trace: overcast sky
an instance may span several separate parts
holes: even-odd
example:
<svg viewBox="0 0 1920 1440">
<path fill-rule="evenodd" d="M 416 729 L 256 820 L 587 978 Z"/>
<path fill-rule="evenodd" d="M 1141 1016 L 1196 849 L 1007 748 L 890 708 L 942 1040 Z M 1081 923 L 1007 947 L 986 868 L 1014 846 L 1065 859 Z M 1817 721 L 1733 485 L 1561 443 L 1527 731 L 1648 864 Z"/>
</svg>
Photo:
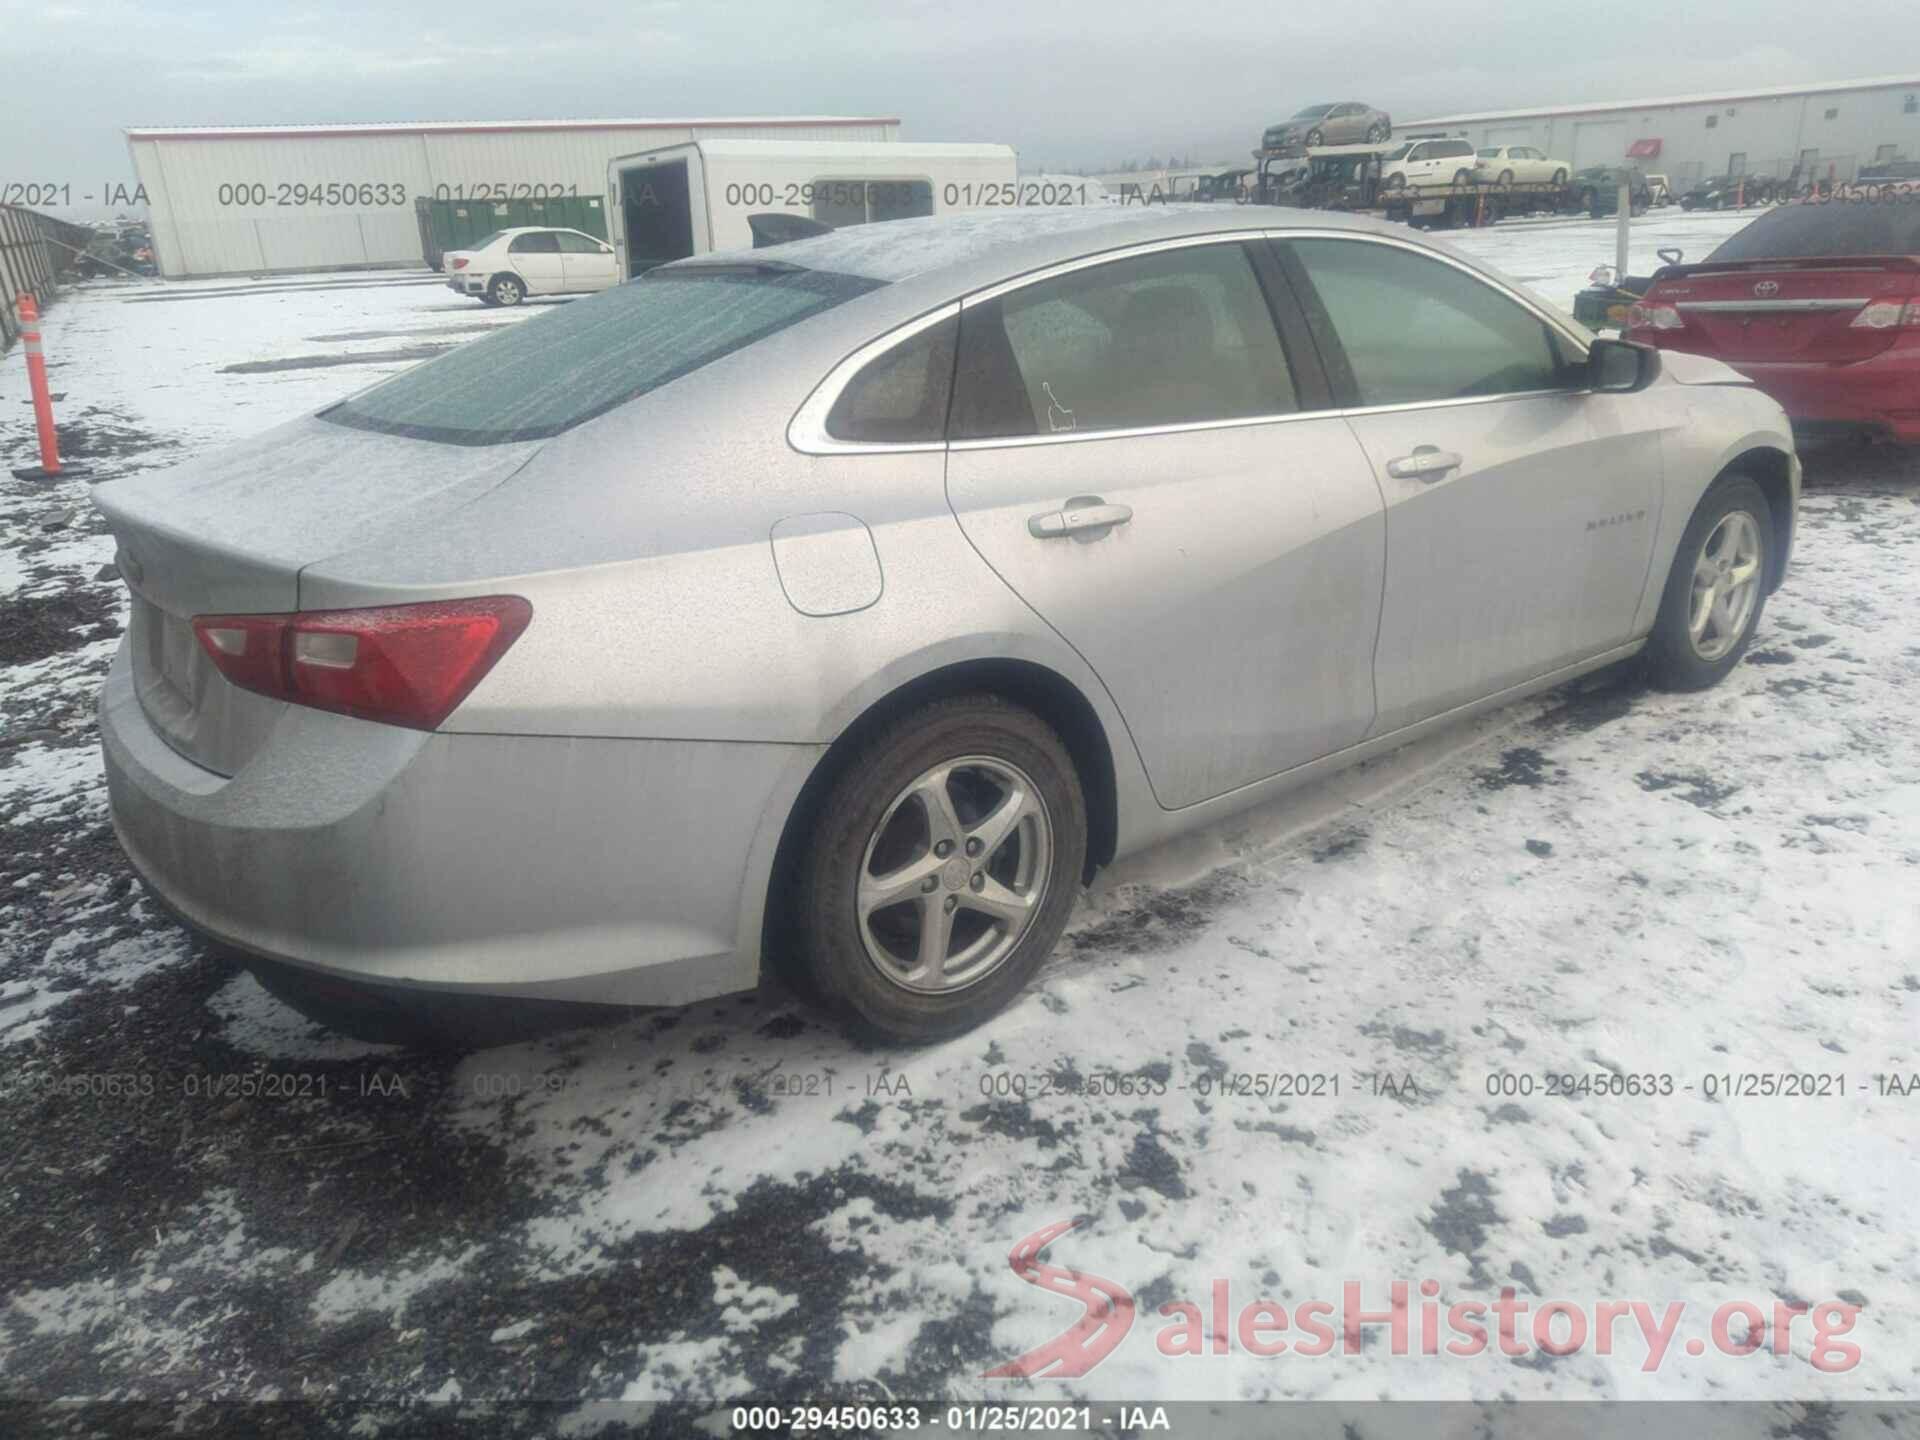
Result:
<svg viewBox="0 0 1920 1440">
<path fill-rule="evenodd" d="M 1233 0 L 1209 6 L 1056 0 L 1031 5 L 792 0 L 501 3 L 497 0 L 280 5 L 224 0 L 189 6 L 162 0 L 0 0 L 0 181 L 72 182 L 76 188 L 132 179 L 123 126 L 828 113 L 900 116 L 903 139 L 1013 143 L 1025 168 L 1109 168 L 1127 159 L 1190 152 L 1203 159 L 1242 159 L 1264 125 L 1316 100 L 1365 99 L 1408 121 L 1431 114 L 1864 77 L 1920 68 L 1920 8 L 1870 0 L 1613 0 L 1606 4 L 1553 0 L 1461 0 L 1409 10 L 1380 0 Z"/>
</svg>

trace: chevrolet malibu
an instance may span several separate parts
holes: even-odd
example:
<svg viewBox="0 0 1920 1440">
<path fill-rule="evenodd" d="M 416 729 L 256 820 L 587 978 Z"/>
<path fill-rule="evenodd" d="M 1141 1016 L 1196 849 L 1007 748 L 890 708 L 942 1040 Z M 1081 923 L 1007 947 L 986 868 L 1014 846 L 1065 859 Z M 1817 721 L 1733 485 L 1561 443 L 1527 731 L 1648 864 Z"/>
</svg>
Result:
<svg viewBox="0 0 1920 1440">
<path fill-rule="evenodd" d="M 133 609 L 100 703 L 115 829 L 158 899 L 307 1011 L 376 1034 L 392 1016 L 441 1022 L 591 1005 L 676 1005 L 748 987 L 776 962 L 861 1029 L 907 1042 L 955 1034 L 1007 1006 L 1045 961 L 1097 866 L 1477 712 L 1638 654 L 1666 687 L 1710 686 L 1738 662 L 1788 561 L 1801 475 L 1780 408 L 1718 362 L 1596 338 L 1512 283 L 1406 231 L 1355 218 L 1303 214 L 1263 224 L 1202 206 L 961 216 L 870 225 L 765 250 L 692 259 L 470 344 L 235 448 L 94 492 L 114 531 Z"/>
</svg>

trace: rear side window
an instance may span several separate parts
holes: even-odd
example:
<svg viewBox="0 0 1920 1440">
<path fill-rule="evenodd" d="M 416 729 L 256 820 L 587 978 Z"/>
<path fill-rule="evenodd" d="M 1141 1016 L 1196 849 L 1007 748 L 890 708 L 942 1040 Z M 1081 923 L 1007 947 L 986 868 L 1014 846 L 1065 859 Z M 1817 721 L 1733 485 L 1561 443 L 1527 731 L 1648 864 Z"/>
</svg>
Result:
<svg viewBox="0 0 1920 1440">
<path fill-rule="evenodd" d="M 1539 317 L 1489 285 L 1452 265 L 1388 244 L 1346 240 L 1302 240 L 1287 242 L 1304 267 L 1313 291 L 1307 305 L 1309 324 L 1324 338 L 1322 350 L 1344 355 L 1359 405 L 1376 406 L 1550 390 L 1571 383 L 1549 329 Z"/>
<path fill-rule="evenodd" d="M 1262 288 L 1243 247 L 1236 243 L 1183 247 L 1083 269 L 1030 285 L 964 311 L 950 436 L 963 439 L 1089 432 L 1246 418 L 1294 412 L 1298 407 L 1291 376 Z"/>
<path fill-rule="evenodd" d="M 929 327 L 864 366 L 838 397 L 826 421 L 829 436 L 844 441 L 895 444 L 941 442 L 945 433 L 959 324 L 957 316 Z"/>
<path fill-rule="evenodd" d="M 509 247 L 510 253 L 557 253 L 560 248 L 558 238 L 553 232 L 540 232 L 515 236 Z"/>
<path fill-rule="evenodd" d="M 663 270 L 542 314 L 467 344 L 394 377 L 322 413 L 322 418 L 353 427 L 452 444 L 483 445 L 547 438 L 885 283 L 863 277 L 791 268 L 713 266 Z"/>
<path fill-rule="evenodd" d="M 605 248 L 601 242 L 580 232 L 568 231 L 558 231 L 555 235 L 561 253 L 582 254 L 599 254 L 604 253 Z"/>
<path fill-rule="evenodd" d="M 1708 256 L 1708 261 L 1902 255 L 1920 255 L 1920 206 L 1907 196 L 1893 196 L 1893 204 L 1843 201 L 1794 203 L 1771 210 L 1725 241 Z"/>
</svg>

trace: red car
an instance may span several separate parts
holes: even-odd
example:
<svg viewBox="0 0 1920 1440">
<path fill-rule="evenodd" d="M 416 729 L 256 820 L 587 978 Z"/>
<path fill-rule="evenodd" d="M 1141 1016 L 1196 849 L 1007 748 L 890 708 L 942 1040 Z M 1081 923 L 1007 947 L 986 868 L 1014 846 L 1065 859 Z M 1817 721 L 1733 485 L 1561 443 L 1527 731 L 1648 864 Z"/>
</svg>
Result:
<svg viewBox="0 0 1920 1440">
<path fill-rule="evenodd" d="M 1794 203 L 1772 210 L 1726 240 L 1703 262 L 1662 268 L 1644 297 L 1628 310 L 1625 338 L 1665 349 L 1710 355 L 1734 367 L 1780 404 L 1799 431 L 1865 431 L 1910 444 L 1920 444 L 1920 193 L 1853 197 L 1841 192 L 1823 201 Z"/>
</svg>

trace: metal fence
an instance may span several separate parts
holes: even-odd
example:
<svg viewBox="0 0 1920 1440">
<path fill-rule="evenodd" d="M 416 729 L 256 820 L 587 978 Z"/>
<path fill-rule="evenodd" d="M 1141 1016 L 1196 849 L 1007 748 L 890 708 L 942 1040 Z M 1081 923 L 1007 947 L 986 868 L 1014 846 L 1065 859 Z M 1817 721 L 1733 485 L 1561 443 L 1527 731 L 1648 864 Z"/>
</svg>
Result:
<svg viewBox="0 0 1920 1440">
<path fill-rule="evenodd" d="M 87 243 L 88 229 L 16 206 L 0 204 L 0 351 L 10 347 L 19 332 L 19 296 L 24 292 L 32 292 L 44 309 L 76 253 Z"/>
</svg>

